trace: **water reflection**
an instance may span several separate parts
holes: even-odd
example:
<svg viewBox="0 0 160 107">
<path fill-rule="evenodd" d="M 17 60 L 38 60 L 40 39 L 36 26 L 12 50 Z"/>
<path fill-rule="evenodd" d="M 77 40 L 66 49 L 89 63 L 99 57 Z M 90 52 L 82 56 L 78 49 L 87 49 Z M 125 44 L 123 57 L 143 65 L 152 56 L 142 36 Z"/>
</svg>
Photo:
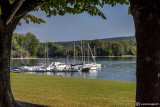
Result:
<svg viewBox="0 0 160 107">
<path fill-rule="evenodd" d="M 97 77 L 97 72 L 99 71 L 95 70 L 90 70 L 89 73 L 91 77 Z"/>
<path fill-rule="evenodd" d="M 97 76 L 97 71 L 95 70 L 91 70 L 88 72 L 24 72 L 22 73 L 29 74 L 33 74 L 46 75 L 51 75 L 60 76 L 73 77 L 86 78 L 96 78 Z"/>
</svg>

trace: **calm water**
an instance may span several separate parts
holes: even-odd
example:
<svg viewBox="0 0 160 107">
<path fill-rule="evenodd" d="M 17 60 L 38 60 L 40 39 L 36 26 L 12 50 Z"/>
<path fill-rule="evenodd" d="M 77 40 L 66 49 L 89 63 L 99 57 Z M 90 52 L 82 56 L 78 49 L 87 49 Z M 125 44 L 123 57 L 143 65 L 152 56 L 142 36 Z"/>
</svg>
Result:
<svg viewBox="0 0 160 107">
<path fill-rule="evenodd" d="M 100 79 L 109 80 L 126 81 L 136 81 L 136 74 L 135 76 L 136 68 L 136 58 L 96 58 L 96 62 L 102 64 L 102 68 L 96 71 L 97 70 L 93 70 L 88 72 L 26 72 L 32 74 L 50 75 L 64 76 L 71 77 L 85 78 Z M 31 59 L 27 60 L 23 60 L 23 61 L 26 65 L 27 63 L 34 66 L 34 65 L 38 65 L 38 63 L 45 63 L 46 60 L 44 59 Z M 53 58 L 49 59 L 49 62 L 53 62 L 57 61 L 62 62 L 66 62 L 66 58 Z M 16 59 L 12 59 L 14 60 L 11 60 L 11 66 L 20 66 L 20 64 L 21 60 Z M 81 61 L 82 60 L 77 58 L 76 61 L 76 63 L 80 63 Z M 69 62 L 72 63 L 73 63 L 73 58 L 69 58 Z M 88 63 L 88 59 L 86 59 L 86 63 Z M 90 62 L 93 62 L 92 58 L 91 60 L 90 58 Z"/>
</svg>

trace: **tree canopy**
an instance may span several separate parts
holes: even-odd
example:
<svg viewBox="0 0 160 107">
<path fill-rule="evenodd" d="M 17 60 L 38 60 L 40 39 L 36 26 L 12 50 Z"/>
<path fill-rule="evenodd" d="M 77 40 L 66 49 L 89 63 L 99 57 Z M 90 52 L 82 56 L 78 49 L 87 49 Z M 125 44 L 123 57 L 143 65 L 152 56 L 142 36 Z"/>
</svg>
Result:
<svg viewBox="0 0 160 107">
<path fill-rule="evenodd" d="M 105 19 L 106 19 L 105 15 L 99 10 L 99 7 L 103 7 L 104 4 L 108 4 L 112 6 L 115 6 L 117 3 L 122 4 L 130 4 L 126 1 L 128 0 L 0 0 L 0 19 L 3 24 L 7 25 L 14 20 L 17 20 L 22 19 L 26 21 L 26 23 L 29 23 L 30 21 L 34 23 L 45 23 L 45 21 L 44 20 L 28 13 L 31 11 L 35 11 L 33 12 L 39 11 L 43 11 L 45 12 L 47 17 L 51 17 L 52 15 L 57 16 L 55 15 L 60 15 L 62 16 L 66 14 L 66 13 L 73 14 L 79 14 L 83 12 L 86 12 L 93 16 L 98 15 Z M 20 21 L 18 24 L 21 25 Z"/>
</svg>

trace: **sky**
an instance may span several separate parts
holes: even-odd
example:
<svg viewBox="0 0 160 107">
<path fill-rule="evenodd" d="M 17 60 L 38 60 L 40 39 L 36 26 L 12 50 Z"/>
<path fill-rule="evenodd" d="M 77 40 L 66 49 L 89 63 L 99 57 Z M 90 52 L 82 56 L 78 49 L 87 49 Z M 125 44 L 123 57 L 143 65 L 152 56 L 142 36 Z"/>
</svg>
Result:
<svg viewBox="0 0 160 107">
<path fill-rule="evenodd" d="M 20 22 L 22 22 L 22 26 L 17 26 L 17 27 L 14 32 L 24 34 L 28 32 L 30 32 L 34 34 L 40 41 L 41 42 L 57 42 L 68 41 L 85 40 L 102 39 L 106 38 L 121 37 L 134 36 L 135 34 L 134 24 L 132 16 L 128 14 L 128 6 L 124 5 L 118 5 L 114 7 L 108 6 L 110 5 L 105 5 L 103 9 L 99 9 L 104 13 L 107 18 L 107 20 L 102 19 L 100 16 L 90 16 L 89 14 L 85 13 L 79 14 L 77 15 L 67 14 L 63 16 L 52 16 L 51 18 L 47 18 L 45 17 L 45 13 L 41 11 L 34 13 L 30 12 L 33 14 L 38 17 L 44 19 L 46 22 L 46 24 L 40 23 L 42 24 L 35 24 L 31 23 L 27 24 L 23 21 Z"/>
</svg>

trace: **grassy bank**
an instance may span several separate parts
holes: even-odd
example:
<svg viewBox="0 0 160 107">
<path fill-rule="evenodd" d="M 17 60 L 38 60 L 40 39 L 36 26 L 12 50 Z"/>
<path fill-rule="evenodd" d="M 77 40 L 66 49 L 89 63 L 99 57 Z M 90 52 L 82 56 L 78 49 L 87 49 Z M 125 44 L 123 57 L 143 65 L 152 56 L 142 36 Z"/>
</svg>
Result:
<svg viewBox="0 0 160 107">
<path fill-rule="evenodd" d="M 11 82 L 13 94 L 16 100 L 28 102 L 36 104 L 47 105 L 53 107 L 60 107 L 58 106 L 65 107 L 110 107 L 118 105 L 119 106 L 125 106 L 130 107 L 134 106 L 135 92 L 135 82 L 122 82 L 118 81 L 100 80 L 93 79 L 73 78 L 68 77 L 48 76 L 41 75 L 21 74 L 11 73 Z"/>
</svg>

